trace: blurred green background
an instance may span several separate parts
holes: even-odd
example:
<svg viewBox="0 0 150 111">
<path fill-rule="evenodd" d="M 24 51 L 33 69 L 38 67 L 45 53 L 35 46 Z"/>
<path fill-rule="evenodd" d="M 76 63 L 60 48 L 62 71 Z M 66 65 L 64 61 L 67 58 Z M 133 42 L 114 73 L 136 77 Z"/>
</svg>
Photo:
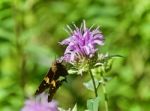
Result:
<svg viewBox="0 0 150 111">
<path fill-rule="evenodd" d="M 93 24 L 100 27 L 105 37 L 105 45 L 100 50 L 104 53 L 109 52 L 109 54 L 119 54 L 125 56 L 125 59 L 118 59 L 114 62 L 110 75 L 115 77 L 107 83 L 107 90 L 109 97 L 109 107 L 110 111 L 150 111 L 150 0 L 0 0 L 0 111 L 19 111 L 27 97 L 32 96 L 51 64 L 55 59 L 63 54 L 64 49 L 58 43 L 58 42 L 69 36 L 64 30 L 67 24 L 71 25 L 73 21 L 78 27 L 84 18 L 89 27 Z M 58 101 L 60 107 L 67 109 L 77 103 L 79 111 L 86 109 L 86 99 L 94 97 L 94 94 L 83 86 L 82 82 L 87 81 L 86 75 L 81 77 L 74 75 L 68 75 L 68 83 L 64 83 L 62 87 L 57 92 L 54 98 Z M 104 111 L 104 103 L 101 88 L 99 92 L 101 96 L 100 107 L 101 111 Z"/>
</svg>

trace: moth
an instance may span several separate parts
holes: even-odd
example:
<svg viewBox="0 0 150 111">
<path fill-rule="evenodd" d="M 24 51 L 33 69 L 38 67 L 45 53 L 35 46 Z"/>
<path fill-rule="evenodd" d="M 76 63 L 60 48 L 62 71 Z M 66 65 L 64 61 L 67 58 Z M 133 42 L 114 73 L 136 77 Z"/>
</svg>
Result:
<svg viewBox="0 0 150 111">
<path fill-rule="evenodd" d="M 49 88 L 48 101 L 49 102 L 51 101 L 58 88 L 61 86 L 64 81 L 66 81 L 66 77 L 68 74 L 68 73 L 65 67 L 61 62 L 57 61 L 55 61 L 50 68 L 47 74 L 42 81 L 35 93 L 35 95 L 41 94 L 43 92 L 47 89 Z M 63 79 L 59 79 L 62 77 L 63 77 Z"/>
</svg>

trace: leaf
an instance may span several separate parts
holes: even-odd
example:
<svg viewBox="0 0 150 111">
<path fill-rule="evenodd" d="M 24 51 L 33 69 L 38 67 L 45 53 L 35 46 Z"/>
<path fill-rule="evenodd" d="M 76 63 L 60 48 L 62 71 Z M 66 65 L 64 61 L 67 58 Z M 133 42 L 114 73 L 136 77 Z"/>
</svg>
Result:
<svg viewBox="0 0 150 111">
<path fill-rule="evenodd" d="M 104 65 L 105 69 L 105 73 L 106 72 L 110 71 L 112 67 L 113 59 L 118 58 L 126 58 L 124 56 L 118 55 L 109 55 L 109 56 L 104 59 L 106 59 Z"/>
<path fill-rule="evenodd" d="M 104 66 L 105 72 L 106 72 L 110 71 L 112 67 L 113 59 L 109 59 L 105 62 Z"/>
<path fill-rule="evenodd" d="M 74 69 L 72 69 L 68 70 L 68 73 L 71 74 L 77 74 L 78 72 L 78 71 Z"/>
<path fill-rule="evenodd" d="M 107 59 L 116 58 L 126 58 L 124 56 L 118 55 L 108 55 L 110 56 L 106 57 Z"/>
<path fill-rule="evenodd" d="M 99 105 L 100 97 L 96 97 L 98 98 L 92 99 L 87 100 L 87 105 L 88 111 L 98 111 Z"/>
<path fill-rule="evenodd" d="M 58 110 L 61 111 L 71 111 L 71 109 L 70 108 L 66 110 L 60 107 L 58 107 Z"/>
<path fill-rule="evenodd" d="M 92 80 L 91 80 L 87 82 L 84 82 L 83 85 L 88 89 L 94 91 L 94 88 Z M 96 89 L 98 87 L 99 83 L 99 82 L 95 77 L 94 81 L 95 79 Z"/>
<path fill-rule="evenodd" d="M 77 105 L 76 103 L 72 110 L 73 111 L 77 111 Z"/>
<path fill-rule="evenodd" d="M 66 110 L 62 108 L 58 107 L 59 111 L 72 111 L 77 111 L 77 104 L 75 104 L 73 108 L 72 109 L 72 110 L 71 109 L 71 108 L 70 108 Z"/>
</svg>

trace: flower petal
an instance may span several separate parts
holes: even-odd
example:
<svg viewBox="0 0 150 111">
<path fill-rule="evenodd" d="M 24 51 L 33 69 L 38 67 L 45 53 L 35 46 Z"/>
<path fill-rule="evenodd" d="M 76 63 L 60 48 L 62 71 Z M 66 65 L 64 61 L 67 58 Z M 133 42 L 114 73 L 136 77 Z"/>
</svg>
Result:
<svg viewBox="0 0 150 111">
<path fill-rule="evenodd" d="M 80 28 L 78 28 L 75 24 L 74 27 L 75 25 L 75 30 L 73 31 L 72 32 L 70 37 L 61 42 L 61 45 L 67 45 L 67 47 L 64 54 L 64 61 L 69 62 L 77 62 L 81 59 L 86 58 L 91 58 L 95 54 L 97 50 L 96 46 L 99 45 L 103 45 L 104 43 L 103 36 L 99 29 L 99 27 L 98 27 L 95 29 L 91 28 L 93 29 L 88 29 L 86 26 L 85 21 L 83 21 L 83 22 Z"/>
</svg>

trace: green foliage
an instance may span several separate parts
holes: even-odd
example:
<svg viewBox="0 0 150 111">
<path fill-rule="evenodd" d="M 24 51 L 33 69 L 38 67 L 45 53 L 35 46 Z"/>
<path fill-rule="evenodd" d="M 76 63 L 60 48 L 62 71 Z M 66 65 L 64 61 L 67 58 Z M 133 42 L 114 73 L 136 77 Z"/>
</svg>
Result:
<svg viewBox="0 0 150 111">
<path fill-rule="evenodd" d="M 82 84 L 88 89 L 92 91 L 94 91 L 94 87 L 92 81 L 93 80 L 89 80 L 89 81 Z M 99 85 L 99 82 L 95 77 L 94 81 L 95 79 L 96 89 Z"/>
<path fill-rule="evenodd" d="M 88 111 L 98 111 L 100 99 L 99 97 L 98 97 L 94 99 L 90 99 L 87 101 L 87 105 Z"/>
<path fill-rule="evenodd" d="M 79 111 L 77 109 L 77 105 L 76 103 L 72 110 L 73 111 Z"/>
<path fill-rule="evenodd" d="M 108 52 L 111 54 L 117 54 L 125 56 L 125 59 L 117 59 L 113 64 L 112 70 L 105 75 L 110 75 L 116 77 L 109 81 L 106 87 L 109 98 L 109 108 L 112 111 L 149 111 L 150 107 L 150 84 L 149 80 L 150 66 L 150 55 L 149 51 L 150 43 L 150 38 L 149 34 L 150 26 L 150 0 L 75 0 L 23 0 L 0 0 L 0 111 L 19 111 L 23 105 L 25 98 L 33 95 L 38 85 L 41 81 L 48 69 L 51 63 L 59 56 L 61 56 L 64 50 L 59 46 L 58 42 L 69 35 L 62 29 L 66 27 L 66 24 L 70 24 L 74 21 L 78 26 L 84 18 L 86 20 L 87 26 L 91 26 L 92 24 L 99 25 L 105 37 L 105 46 L 101 47 L 100 51 L 105 53 Z M 73 74 L 68 77 L 69 81 L 60 89 L 58 91 L 55 97 L 58 101 L 60 106 L 65 109 L 72 108 L 77 101 L 78 105 L 78 110 L 81 111 L 86 108 L 86 99 L 94 96 L 87 89 L 87 92 L 79 91 L 83 89 L 82 84 L 79 84 L 80 81 L 86 81 L 90 79 L 85 73 L 79 81 Z M 100 110 L 103 111 L 103 101 L 99 103 L 100 105 Z M 98 92 L 101 94 L 101 88 Z"/>
</svg>

